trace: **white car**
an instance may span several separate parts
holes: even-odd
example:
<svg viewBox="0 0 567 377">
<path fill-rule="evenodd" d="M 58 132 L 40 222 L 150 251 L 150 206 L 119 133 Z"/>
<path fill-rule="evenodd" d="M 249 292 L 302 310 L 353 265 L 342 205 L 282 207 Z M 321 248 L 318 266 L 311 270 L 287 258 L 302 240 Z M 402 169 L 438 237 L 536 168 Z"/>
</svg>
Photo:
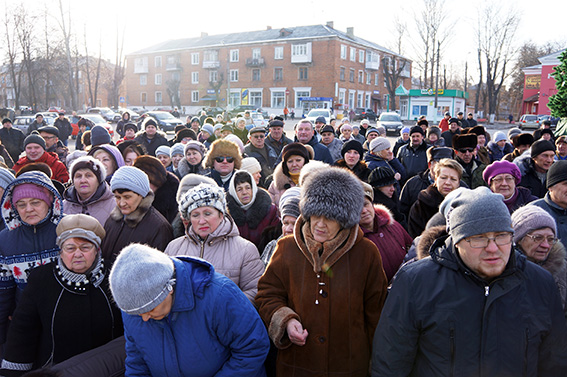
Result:
<svg viewBox="0 0 567 377">
<path fill-rule="evenodd" d="M 385 129 L 387 134 L 399 134 L 399 133 L 403 127 L 403 124 L 401 120 L 400 115 L 395 112 L 385 112 L 381 113 L 377 122 L 377 126 L 383 126 Z"/>
<path fill-rule="evenodd" d="M 255 127 L 261 126 L 263 127 L 267 127 L 268 123 L 268 122 L 260 112 L 251 112 L 251 116 Z"/>
<path fill-rule="evenodd" d="M 327 109 L 313 109 L 309 111 L 309 112 L 305 118 L 305 119 L 310 121 L 313 125 L 315 124 L 315 120 L 319 117 L 324 117 L 325 119 L 325 124 L 329 124 L 330 123 L 331 115 L 331 111 Z"/>
</svg>

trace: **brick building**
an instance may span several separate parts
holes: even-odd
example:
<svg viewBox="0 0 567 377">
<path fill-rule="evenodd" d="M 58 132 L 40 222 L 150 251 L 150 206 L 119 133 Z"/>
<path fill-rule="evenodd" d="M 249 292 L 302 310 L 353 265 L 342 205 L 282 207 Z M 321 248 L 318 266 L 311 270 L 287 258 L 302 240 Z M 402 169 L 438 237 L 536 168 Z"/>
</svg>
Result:
<svg viewBox="0 0 567 377">
<path fill-rule="evenodd" d="M 238 33 L 209 36 L 203 32 L 202 37 L 168 41 L 127 55 L 126 82 L 127 106 L 143 106 L 149 108 L 181 106 L 185 113 L 192 114 L 206 106 L 233 107 L 240 105 L 253 105 L 281 115 L 283 107 L 294 108 L 297 116 L 314 107 L 325 108 L 332 107 L 338 112 L 346 108 L 365 107 L 379 111 L 385 107 L 386 91 L 383 66 L 399 68 L 400 84 L 411 85 L 411 61 L 383 47 L 355 36 L 353 28 L 348 28 L 346 33 L 333 29 L 333 24 L 305 26 Z"/>
</svg>

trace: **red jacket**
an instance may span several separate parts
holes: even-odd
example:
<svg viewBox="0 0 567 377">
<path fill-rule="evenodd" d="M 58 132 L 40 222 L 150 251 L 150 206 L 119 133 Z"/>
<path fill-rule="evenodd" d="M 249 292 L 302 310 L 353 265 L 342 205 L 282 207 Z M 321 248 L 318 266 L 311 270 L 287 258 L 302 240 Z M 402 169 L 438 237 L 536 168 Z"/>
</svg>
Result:
<svg viewBox="0 0 567 377">
<path fill-rule="evenodd" d="M 443 117 L 440 122 L 438 126 L 441 130 L 441 132 L 444 132 L 449 130 L 449 125 L 448 120 L 444 117 Z"/>
<path fill-rule="evenodd" d="M 55 152 L 44 152 L 44 154 L 38 159 L 34 161 L 30 160 L 25 156 L 21 158 L 14 164 L 13 169 L 16 173 L 24 166 L 31 163 L 36 163 L 41 162 L 47 164 L 51 168 L 52 172 L 52 179 L 56 180 L 62 183 L 67 183 L 69 180 L 69 174 L 66 167 L 59 159 Z"/>
</svg>

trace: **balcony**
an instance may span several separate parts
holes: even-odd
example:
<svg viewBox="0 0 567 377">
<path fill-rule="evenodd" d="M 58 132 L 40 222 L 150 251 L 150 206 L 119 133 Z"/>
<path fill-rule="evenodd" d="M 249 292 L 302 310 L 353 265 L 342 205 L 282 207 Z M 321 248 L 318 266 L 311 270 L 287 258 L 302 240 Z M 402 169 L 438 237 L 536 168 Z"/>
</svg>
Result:
<svg viewBox="0 0 567 377">
<path fill-rule="evenodd" d="M 182 70 L 182 68 L 179 62 L 173 62 L 175 63 L 170 63 L 166 64 L 166 71 L 173 71 Z"/>
<path fill-rule="evenodd" d="M 220 66 L 220 61 L 216 60 L 217 61 L 203 61 L 203 63 L 202 67 L 205 69 L 218 69 Z"/>
<path fill-rule="evenodd" d="M 143 74 L 148 73 L 148 65 L 135 65 L 134 69 L 134 73 L 137 74 Z"/>
<path fill-rule="evenodd" d="M 260 58 L 262 57 L 258 58 L 248 58 L 246 61 L 246 66 L 251 67 L 263 67 L 265 64 L 264 58 Z"/>
<path fill-rule="evenodd" d="M 366 61 L 365 68 L 368 70 L 379 70 L 380 66 L 380 65 L 379 61 Z"/>
</svg>

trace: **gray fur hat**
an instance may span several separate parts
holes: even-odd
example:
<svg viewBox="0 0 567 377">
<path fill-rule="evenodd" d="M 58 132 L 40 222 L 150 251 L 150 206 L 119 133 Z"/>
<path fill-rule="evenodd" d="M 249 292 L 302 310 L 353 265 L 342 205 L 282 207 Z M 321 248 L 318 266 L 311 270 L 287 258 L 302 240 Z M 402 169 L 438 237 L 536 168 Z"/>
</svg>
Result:
<svg viewBox="0 0 567 377">
<path fill-rule="evenodd" d="M 315 171 L 308 176 L 302 188 L 300 204 L 300 211 L 303 217 L 308 220 L 313 216 L 323 216 L 329 219 L 337 221 L 342 228 L 351 228 L 357 225 L 360 220 L 360 216 L 364 203 L 364 191 L 360 180 L 352 173 L 345 169 L 332 167 L 327 169 Z"/>
</svg>

